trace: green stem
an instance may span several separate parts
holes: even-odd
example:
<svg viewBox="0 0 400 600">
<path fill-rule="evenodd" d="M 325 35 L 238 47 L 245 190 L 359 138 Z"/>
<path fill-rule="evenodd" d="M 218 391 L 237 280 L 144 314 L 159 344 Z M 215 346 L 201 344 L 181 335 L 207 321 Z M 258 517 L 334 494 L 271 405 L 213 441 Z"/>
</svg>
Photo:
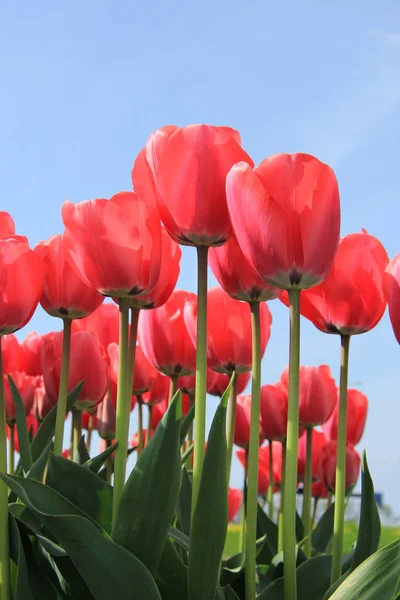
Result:
<svg viewBox="0 0 400 600">
<path fill-rule="evenodd" d="M 148 422 L 146 438 L 145 445 L 146 447 L 149 442 L 151 438 L 152 415 L 153 409 L 153 407 L 150 403 L 148 406 Z"/>
<path fill-rule="evenodd" d="M 106 483 L 111 484 L 112 470 L 113 466 L 113 462 L 112 455 L 111 455 L 107 458 L 106 467 Z M 111 441 L 107 439 L 106 442 L 106 448 L 110 447 L 112 443 Z"/>
<path fill-rule="evenodd" d="M 227 455 L 228 459 L 227 464 L 227 471 L 228 483 L 230 478 L 232 458 L 235 427 L 236 415 L 237 391 L 237 376 L 235 373 L 233 382 L 230 393 L 229 402 L 228 414 L 227 431 Z"/>
<path fill-rule="evenodd" d="M 250 433 L 248 467 L 248 480 L 246 524 L 245 578 L 246 600 L 254 600 L 256 596 L 256 545 L 257 523 L 258 477 L 259 439 L 260 415 L 261 362 L 260 321 L 260 310 L 258 301 L 250 303 L 252 330 L 252 390 L 250 424 Z"/>
<path fill-rule="evenodd" d="M 243 492 L 243 496 L 241 518 L 241 523 L 239 548 L 239 552 L 245 552 L 245 544 L 246 522 L 246 516 L 247 494 L 247 481 L 246 477 L 248 465 L 248 447 L 245 450 L 245 466 L 244 471 Z"/>
<path fill-rule="evenodd" d="M 129 325 L 129 308 L 127 299 L 121 299 L 119 306 L 120 315 L 119 328 L 119 350 L 118 375 L 116 417 L 116 440 L 118 444 L 115 451 L 114 472 L 113 507 L 113 526 L 115 525 L 120 497 L 124 486 L 125 480 L 126 464 L 128 440 L 127 429 L 129 426 L 129 415 L 132 392 L 132 383 L 129 387 L 128 374 L 128 364 L 129 356 L 128 347 Z"/>
<path fill-rule="evenodd" d="M 73 437 L 73 455 L 72 459 L 75 463 L 79 461 L 79 455 L 78 448 L 80 440 L 82 436 L 82 415 L 81 411 L 77 410 L 73 410 L 72 413 Z"/>
<path fill-rule="evenodd" d="M 346 462 L 346 424 L 348 375 L 349 353 L 350 336 L 346 335 L 341 335 L 341 342 L 340 385 L 339 392 L 339 405 L 338 428 L 336 476 L 335 489 L 334 533 L 333 536 L 333 556 L 331 576 L 331 584 L 333 584 L 340 578 L 342 569 L 344 526 L 345 498 Z"/>
<path fill-rule="evenodd" d="M 138 396 L 138 403 L 137 401 L 138 409 L 138 443 L 137 452 L 138 458 L 141 454 L 143 449 L 143 404 L 140 396 Z"/>
<path fill-rule="evenodd" d="M 282 467 L 281 474 L 280 497 L 280 505 L 278 519 L 278 552 L 283 552 L 283 522 L 284 520 L 283 516 L 284 512 L 284 500 L 285 478 L 285 474 L 286 452 L 286 439 L 282 443 Z"/>
<path fill-rule="evenodd" d="M 191 447 L 193 443 L 193 421 L 192 421 L 189 428 L 188 437 L 187 448 Z M 186 468 L 188 471 L 192 470 L 193 464 L 193 451 L 188 457 L 186 463 Z M 190 410 L 194 405 L 194 401 L 195 401 L 193 393 L 189 394 L 189 398 Z"/>
<path fill-rule="evenodd" d="M 333 497 L 333 493 L 329 491 L 328 493 L 327 504 L 327 509 L 331 506 Z"/>
<path fill-rule="evenodd" d="M 319 498 L 315 496 L 314 500 L 312 516 L 312 521 L 311 526 L 313 530 L 313 526 L 314 528 L 316 518 L 318 503 Z"/>
<path fill-rule="evenodd" d="M 15 450 L 14 446 L 15 440 L 14 441 L 15 429 L 15 423 L 11 423 L 9 426 L 9 431 L 10 437 L 9 437 L 8 460 L 8 474 L 13 475 L 14 475 L 14 471 L 15 465 L 14 461 L 15 457 Z"/>
<path fill-rule="evenodd" d="M 306 432 L 306 461 L 303 492 L 303 505 L 302 518 L 304 526 L 304 532 L 306 539 L 304 548 L 304 552 L 307 558 L 311 558 L 311 540 L 312 524 L 311 520 L 312 478 L 312 439 L 313 427 L 307 427 Z"/>
<path fill-rule="evenodd" d="M 284 563 L 284 600 L 296 600 L 297 596 L 296 571 L 296 505 L 298 445 L 299 415 L 299 378 L 300 356 L 300 289 L 293 288 L 288 291 L 290 307 L 290 344 L 289 367 L 288 416 L 286 446 L 285 479 L 283 516 L 283 541 Z"/>
<path fill-rule="evenodd" d="M 168 399 L 168 405 L 170 404 L 178 388 L 178 383 L 179 375 L 178 373 L 170 376 L 169 394 Z"/>
<path fill-rule="evenodd" d="M 54 443 L 53 451 L 55 455 L 61 455 L 63 446 L 64 428 L 68 390 L 68 381 L 70 357 L 71 327 L 72 323 L 71 319 L 63 319 L 63 336 L 62 359 L 62 366 L 61 370 L 57 409 Z"/>
<path fill-rule="evenodd" d="M 207 358 L 207 271 L 208 246 L 197 246 L 197 253 L 198 265 L 197 304 L 198 302 L 197 321 L 196 360 L 196 381 L 195 385 L 196 413 L 194 427 L 195 432 L 194 439 L 194 460 L 192 480 L 192 491 L 191 518 L 193 519 L 195 512 L 199 490 L 204 458 L 205 429 L 206 425 L 206 380 Z"/>
<path fill-rule="evenodd" d="M 10 596 L 9 546 L 8 519 L 8 489 L 6 484 L 0 479 L 0 574 L 0 600 L 8 600 Z M 6 420 L 3 371 L 2 358 L 2 351 L 1 347 L 2 341 L 2 335 L 0 338 L 0 473 L 7 473 L 7 455 L 6 432 Z"/>
<path fill-rule="evenodd" d="M 272 440 L 269 440 L 269 475 L 268 498 L 268 504 L 269 518 L 273 521 L 274 513 L 274 505 L 273 501 L 274 495 L 274 488 L 275 484 L 274 480 L 273 461 L 273 444 Z"/>
<path fill-rule="evenodd" d="M 89 415 L 88 424 L 88 430 L 86 438 L 86 444 L 89 455 L 90 454 L 90 450 L 91 444 L 92 435 L 94 419 L 94 415 L 92 414 Z"/>
</svg>

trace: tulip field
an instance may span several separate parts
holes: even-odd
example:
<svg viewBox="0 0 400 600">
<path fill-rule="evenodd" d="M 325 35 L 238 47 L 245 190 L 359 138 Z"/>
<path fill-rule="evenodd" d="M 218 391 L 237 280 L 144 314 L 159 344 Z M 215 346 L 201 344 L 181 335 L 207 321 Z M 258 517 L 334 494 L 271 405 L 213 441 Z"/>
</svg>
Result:
<svg viewBox="0 0 400 600">
<path fill-rule="evenodd" d="M 131 191 L 60 206 L 64 230 L 32 247 L 6 211 L 0 217 L 0 600 L 110 600 L 385 600 L 400 598 L 400 531 L 382 527 L 367 452 L 359 450 L 368 414 L 368 396 L 348 382 L 355 349 L 351 340 L 378 327 L 387 307 L 396 340 L 400 343 L 400 254 L 390 260 L 382 241 L 363 230 L 341 237 L 341 207 L 338 181 L 332 168 L 311 154 L 274 154 L 255 166 L 237 131 L 229 126 L 198 125 L 164 126 L 153 132 L 133 162 Z M 280 358 L 283 367 L 279 379 L 262 385 L 261 362 L 274 331 L 271 301 L 286 309 L 291 342 Z M 302 364 L 302 325 L 308 319 L 337 350 L 336 364 Z M 183 246 L 191 253 L 198 293 L 177 288 Z M 52 331 L 17 335 L 37 310 L 45 310 L 54 324 Z M 346 508 L 356 483 L 361 483 L 359 523 L 346 521 Z M 242 486 L 232 486 L 232 458 L 240 462 Z M 136 414 L 137 431 L 130 429 L 130 413 Z M 219 284 L 208 285 L 209 267 Z M 213 405 L 206 404 L 206 394 L 216 397 Z M 338 382 L 330 370 L 339 366 Z M 211 409 L 211 429 L 205 426 Z"/>
</svg>

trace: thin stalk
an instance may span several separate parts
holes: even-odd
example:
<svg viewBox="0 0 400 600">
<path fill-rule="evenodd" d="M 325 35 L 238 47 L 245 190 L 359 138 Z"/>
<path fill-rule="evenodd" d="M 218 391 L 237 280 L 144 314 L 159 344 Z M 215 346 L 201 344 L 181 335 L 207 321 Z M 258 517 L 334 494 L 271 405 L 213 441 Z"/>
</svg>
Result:
<svg viewBox="0 0 400 600">
<path fill-rule="evenodd" d="M 207 269 L 208 247 L 204 246 L 197 246 L 198 272 L 197 295 L 198 297 L 196 355 L 196 381 L 195 385 L 196 413 L 194 428 L 195 432 L 194 439 L 194 460 L 192 480 L 192 491 L 191 518 L 193 519 L 195 512 L 199 490 L 204 458 L 204 450 L 206 419 L 206 383 L 207 353 Z"/>
<path fill-rule="evenodd" d="M 74 445 L 74 433 L 73 420 L 71 416 L 70 440 L 69 443 L 69 452 L 68 459 L 71 460 L 73 459 Z"/>
<path fill-rule="evenodd" d="M 246 523 L 245 580 L 246 600 L 253 600 L 256 596 L 256 544 L 257 522 L 258 476 L 259 438 L 260 416 L 261 363 L 260 318 L 260 310 L 258 301 L 250 303 L 252 330 L 252 391 L 250 425 L 250 434 L 248 464 L 248 479 Z"/>
<path fill-rule="evenodd" d="M 57 409 L 54 443 L 53 451 L 55 455 L 61 455 L 63 446 L 64 428 L 68 390 L 68 379 L 69 371 L 70 353 L 71 331 L 72 320 L 68 319 L 63 319 L 63 336 L 62 359 L 62 366 L 61 370 Z"/>
<path fill-rule="evenodd" d="M 125 480 L 126 465 L 128 441 L 127 427 L 129 426 L 129 415 L 132 392 L 132 385 L 129 386 L 128 377 L 128 365 L 129 355 L 128 351 L 129 311 L 128 301 L 121 298 L 119 306 L 120 315 L 119 328 L 119 350 L 118 373 L 116 420 L 116 438 L 118 445 L 115 451 L 114 472 L 113 507 L 113 526 L 115 523 L 120 497 L 124 486 Z"/>
<path fill-rule="evenodd" d="M 228 483 L 230 479 L 231 468 L 233 449 L 234 435 L 235 429 L 236 413 L 237 393 L 237 375 L 235 374 L 233 382 L 230 393 L 229 402 L 228 412 L 227 433 L 227 455 L 228 459 L 227 464 L 227 471 Z"/>
<path fill-rule="evenodd" d="M 315 496 L 314 500 L 312 516 L 312 522 L 311 526 L 313 530 L 314 527 L 316 518 L 318 503 L 319 498 Z"/>
<path fill-rule="evenodd" d="M 191 447 L 193 443 L 193 421 L 192 421 L 189 428 L 187 445 L 187 449 Z M 193 451 L 188 457 L 186 463 L 186 468 L 188 471 L 192 470 L 193 464 Z M 193 393 L 192 393 L 190 394 L 189 395 L 189 401 L 190 409 L 193 407 L 195 400 Z"/>
<path fill-rule="evenodd" d="M 170 376 L 169 396 L 168 397 L 168 405 L 171 403 L 172 399 L 176 392 L 178 388 L 178 384 L 179 374 L 177 373 Z"/>
<path fill-rule="evenodd" d="M 282 467 L 281 474 L 280 497 L 280 505 L 278 519 L 278 552 L 283 552 L 283 516 L 284 500 L 285 478 L 285 473 L 286 451 L 286 439 L 282 443 Z"/>
<path fill-rule="evenodd" d="M 78 451 L 78 447 L 80 440 L 82 436 L 82 415 L 81 411 L 73 410 L 72 413 L 73 438 L 73 451 L 72 460 L 77 463 L 79 459 Z"/>
<path fill-rule="evenodd" d="M 137 452 L 138 458 L 141 454 L 143 449 L 143 404 L 141 400 L 140 396 L 138 396 L 138 403 L 137 401 L 138 409 L 138 443 Z"/>
<path fill-rule="evenodd" d="M 243 498 L 241 516 L 241 527 L 240 531 L 239 552 L 245 552 L 245 544 L 246 522 L 246 516 L 247 494 L 247 479 L 246 479 L 248 464 L 248 447 L 245 450 L 245 466 L 244 470 L 243 493 Z"/>
<path fill-rule="evenodd" d="M 304 532 L 306 539 L 304 548 L 304 552 L 307 558 L 311 558 L 311 540 L 312 524 L 311 517 L 312 471 L 312 439 L 313 427 L 307 427 L 306 432 L 306 459 L 303 494 L 303 504 L 302 519 L 304 527 Z"/>
<path fill-rule="evenodd" d="M 0 573 L 0 600 L 8 600 L 10 597 L 10 582 L 9 559 L 9 544 L 8 521 L 8 489 L 6 484 L 0 479 Z M 0 338 L 0 473 L 7 473 L 7 456 L 6 433 L 6 414 L 5 407 L 4 384 L 2 357 L 2 335 Z"/>
<path fill-rule="evenodd" d="M 274 506 L 273 499 L 275 482 L 274 482 L 273 459 L 273 444 L 272 440 L 269 440 L 269 475 L 268 498 L 268 508 L 269 518 L 273 521 L 274 513 Z"/>
<path fill-rule="evenodd" d="M 283 518 L 284 586 L 284 600 L 296 600 L 297 596 L 296 573 L 296 501 L 297 477 L 298 434 L 299 424 L 299 377 L 300 355 L 300 290 L 292 287 L 289 291 L 290 315 L 290 343 L 289 366 L 288 415 L 286 446 L 285 479 Z"/>
<path fill-rule="evenodd" d="M 106 464 L 106 483 L 111 484 L 113 461 L 111 454 L 107 459 Z M 112 444 L 111 440 L 106 440 L 106 448 L 109 448 Z"/>
<path fill-rule="evenodd" d="M 90 454 L 90 450 L 91 444 L 92 435 L 94 420 L 94 415 L 92 414 L 89 415 L 88 424 L 88 430 L 86 438 L 86 444 L 89 455 Z"/>
<path fill-rule="evenodd" d="M 11 423 L 9 426 L 9 430 L 10 438 L 9 436 L 8 458 L 8 474 L 12 475 L 14 474 L 15 466 L 15 461 L 14 463 L 15 455 L 15 450 L 14 446 L 15 440 L 14 436 L 15 434 L 15 423 Z"/>
<path fill-rule="evenodd" d="M 341 340 L 340 386 L 339 391 L 338 439 L 337 442 L 337 456 L 336 471 L 335 494 L 334 528 L 333 539 L 333 556 L 331 576 L 331 585 L 341 576 L 343 553 L 344 525 L 345 499 L 346 461 L 346 425 L 348 374 L 350 336 L 342 335 Z"/>
<path fill-rule="evenodd" d="M 149 442 L 151 438 L 152 417 L 153 409 L 153 405 L 149 404 L 148 407 L 148 422 L 146 438 L 145 445 L 146 447 Z"/>
</svg>

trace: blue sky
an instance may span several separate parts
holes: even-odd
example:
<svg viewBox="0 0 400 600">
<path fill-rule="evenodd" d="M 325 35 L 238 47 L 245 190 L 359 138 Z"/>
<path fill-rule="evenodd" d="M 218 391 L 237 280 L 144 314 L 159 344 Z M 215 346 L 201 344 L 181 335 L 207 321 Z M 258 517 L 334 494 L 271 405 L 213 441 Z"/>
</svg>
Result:
<svg viewBox="0 0 400 600">
<path fill-rule="evenodd" d="M 400 252 L 399 219 L 398 141 L 400 137 L 400 10 L 396 1 L 319 3 L 315 1 L 270 3 L 263 0 L 245 2 L 221 0 L 153 2 L 99 1 L 37 2 L 2 3 L 0 9 L 1 120 L 0 151 L 1 209 L 12 213 L 19 233 L 27 235 L 32 245 L 62 230 L 60 211 L 62 202 L 109 196 L 130 186 L 130 172 L 136 155 L 153 129 L 166 124 L 213 123 L 233 126 L 241 132 L 244 146 L 257 163 L 271 153 L 302 151 L 312 153 L 335 169 L 342 194 L 342 235 L 365 228 L 383 242 L 390 257 Z M 399 514 L 400 453 L 398 439 L 400 419 L 399 350 L 386 315 L 375 330 L 352 340 L 350 383 L 368 395 L 370 403 L 368 423 L 359 451 L 366 447 L 377 490 L 384 492 L 384 500 Z M 270 304 L 274 320 L 271 338 L 263 364 L 263 383 L 276 381 L 287 362 L 288 310 L 277 301 Z M 302 338 L 302 364 L 328 364 L 338 376 L 339 338 L 322 334 L 303 321 Z M 194 250 L 184 248 L 179 286 L 194 291 Z M 39 309 L 25 331 L 58 329 L 60 324 Z M 232 482 L 239 486 L 243 476 L 236 462 Z M 209 399 L 209 416 L 215 401 Z"/>
</svg>

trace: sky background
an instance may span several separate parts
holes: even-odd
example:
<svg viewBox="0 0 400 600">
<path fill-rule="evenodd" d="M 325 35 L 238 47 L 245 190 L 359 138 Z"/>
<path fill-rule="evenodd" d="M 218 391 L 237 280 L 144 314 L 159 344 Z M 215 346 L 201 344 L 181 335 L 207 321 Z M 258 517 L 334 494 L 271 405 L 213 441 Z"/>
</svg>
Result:
<svg viewBox="0 0 400 600">
<path fill-rule="evenodd" d="M 390 257 L 400 252 L 399 220 L 400 60 L 400 8 L 397 2 L 358 1 L 329 3 L 284 1 L 280 2 L 223 0 L 148 2 L 76 0 L 52 2 L 0 2 L 0 171 L 1 193 L 0 209 L 12 213 L 18 233 L 26 235 L 32 244 L 62 231 L 61 204 L 66 199 L 76 202 L 131 189 L 130 173 L 135 158 L 152 131 L 165 124 L 207 123 L 232 126 L 241 132 L 244 147 L 257 164 L 268 155 L 280 152 L 309 152 L 335 168 L 341 192 L 342 235 L 364 228 L 383 242 Z M 386 313 L 376 330 L 352 339 L 349 382 L 369 396 L 369 420 L 358 451 L 366 449 L 376 489 L 384 494 L 384 501 L 400 516 L 400 394 L 399 377 L 400 353 Z M 263 383 L 275 382 L 288 361 L 288 311 L 278 300 L 270 304 L 273 317 L 272 335 L 263 362 Z M 336 379 L 339 371 L 339 337 L 324 335 L 303 319 L 302 324 L 301 361 L 304 365 L 329 364 Z M 195 249 L 183 248 L 179 287 L 195 291 Z M 60 323 L 40 309 L 19 337 L 31 330 L 43 332 L 60 328 Z M 231 483 L 240 487 L 243 475 L 236 459 Z M 208 422 L 216 405 L 211 397 L 208 402 Z"/>
</svg>

